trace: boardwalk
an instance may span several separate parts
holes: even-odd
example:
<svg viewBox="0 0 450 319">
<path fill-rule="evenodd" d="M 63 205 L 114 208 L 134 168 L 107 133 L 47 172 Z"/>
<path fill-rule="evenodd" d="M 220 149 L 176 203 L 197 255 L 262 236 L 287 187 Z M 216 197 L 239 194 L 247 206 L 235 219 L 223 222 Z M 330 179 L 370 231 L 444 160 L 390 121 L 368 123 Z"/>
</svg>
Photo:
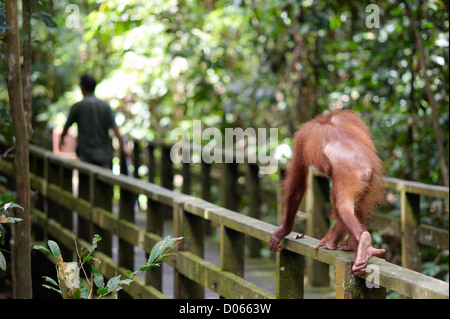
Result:
<svg viewBox="0 0 450 319">
<path fill-rule="evenodd" d="M 275 260 L 270 258 L 246 258 L 244 276 L 246 280 L 256 284 L 274 294 L 276 293 Z M 210 237 L 205 244 L 205 260 L 206 260 L 218 266 L 220 265 L 219 242 L 214 237 Z M 163 293 L 169 298 L 173 298 L 174 295 L 173 268 L 166 264 L 163 264 Z M 334 289 L 329 287 L 321 288 L 313 288 L 305 287 L 305 299 L 320 298 L 320 299 L 329 298 L 335 298 L 335 293 Z M 146 263 L 145 251 L 135 246 L 135 266 L 136 270 Z M 145 227 L 145 212 L 136 212 L 135 219 L 136 224 L 143 228 Z M 171 220 L 166 220 L 164 226 L 164 236 L 173 235 L 172 228 L 172 224 Z M 218 294 L 206 288 L 205 291 L 205 299 L 215 299 L 220 298 Z M 113 242 L 113 259 L 117 261 L 117 254 L 118 238 L 114 235 Z M 144 280 L 144 273 L 140 276 Z"/>
</svg>

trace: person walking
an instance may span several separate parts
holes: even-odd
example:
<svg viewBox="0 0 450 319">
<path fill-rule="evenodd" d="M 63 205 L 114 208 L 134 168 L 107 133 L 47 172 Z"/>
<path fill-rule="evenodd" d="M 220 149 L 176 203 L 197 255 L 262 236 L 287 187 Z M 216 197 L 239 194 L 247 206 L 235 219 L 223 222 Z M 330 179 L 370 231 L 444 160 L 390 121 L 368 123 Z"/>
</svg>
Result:
<svg viewBox="0 0 450 319">
<path fill-rule="evenodd" d="M 112 128 L 119 141 L 121 151 L 127 156 L 131 156 L 131 153 L 126 146 L 117 126 L 115 120 L 115 115 L 108 103 L 97 98 L 94 93 L 97 83 L 95 79 L 89 75 L 83 75 L 80 80 L 81 89 L 84 97 L 82 101 L 74 104 L 71 108 L 60 139 L 60 150 L 64 144 L 64 139 L 67 134 L 68 130 L 73 123 L 78 123 L 78 142 L 76 150 L 76 154 L 80 160 L 107 168 L 111 168 L 113 151 L 112 142 L 108 130 Z"/>
</svg>

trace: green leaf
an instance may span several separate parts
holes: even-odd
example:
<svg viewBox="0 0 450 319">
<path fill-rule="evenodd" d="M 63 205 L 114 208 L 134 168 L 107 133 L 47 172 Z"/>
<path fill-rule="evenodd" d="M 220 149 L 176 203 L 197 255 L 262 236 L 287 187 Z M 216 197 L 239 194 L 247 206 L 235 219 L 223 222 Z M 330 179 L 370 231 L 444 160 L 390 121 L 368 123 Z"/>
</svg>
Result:
<svg viewBox="0 0 450 319">
<path fill-rule="evenodd" d="M 167 252 L 171 250 L 182 238 L 183 237 L 175 238 L 171 238 L 171 236 L 167 236 L 164 240 L 160 241 L 153 247 L 148 259 L 147 264 L 147 266 L 160 262 L 164 257 L 168 256 Z"/>
<path fill-rule="evenodd" d="M 96 233 L 93 237 L 91 246 L 90 246 L 88 250 L 91 254 L 97 247 L 97 245 L 100 240 L 102 240 L 102 238 L 97 234 Z"/>
<path fill-rule="evenodd" d="M 159 265 L 152 264 L 150 265 L 144 266 L 138 269 L 141 271 L 142 272 L 143 272 L 151 268 L 155 267 L 159 267 Z"/>
<path fill-rule="evenodd" d="M 57 243 L 51 240 L 48 240 L 48 245 L 52 253 L 52 255 L 56 258 L 61 257 L 61 254 L 60 249 Z"/>
<path fill-rule="evenodd" d="M 103 276 L 98 269 L 97 269 L 93 266 L 91 266 L 92 268 L 94 282 L 96 286 L 100 289 L 104 288 L 105 287 L 104 283 L 104 279 Z"/>
<path fill-rule="evenodd" d="M 131 279 L 123 279 L 125 280 L 120 280 L 119 284 L 120 283 L 122 285 L 128 285 L 134 281 Z"/>
<path fill-rule="evenodd" d="M 111 292 L 116 290 L 117 289 L 120 282 L 120 275 L 113 277 L 108 281 L 107 286 L 109 291 Z"/>
<path fill-rule="evenodd" d="M 8 217 L 9 221 L 9 223 L 13 224 L 14 223 L 22 221 L 23 219 L 15 217 Z"/>
<path fill-rule="evenodd" d="M 16 200 L 15 196 L 7 194 L 4 194 L 0 195 L 0 204 L 7 202 L 14 202 Z"/>
<path fill-rule="evenodd" d="M 44 278 L 46 282 L 50 283 L 56 286 L 58 286 L 58 283 L 53 279 L 47 276 L 43 276 L 42 278 Z"/>
<path fill-rule="evenodd" d="M 131 270 L 127 270 L 126 275 L 129 276 L 134 276 L 139 272 L 137 271 L 132 272 Z"/>
<path fill-rule="evenodd" d="M 108 293 L 109 291 L 108 292 L 108 288 L 105 287 L 105 288 L 98 289 L 97 292 L 98 295 L 104 295 Z"/>
<path fill-rule="evenodd" d="M 0 251 L 0 269 L 4 271 L 6 270 L 6 260 L 3 254 Z"/>
<path fill-rule="evenodd" d="M 23 209 L 24 208 L 19 205 L 13 202 L 7 202 L 9 203 L 5 203 L 1 208 L 5 210 L 12 208 L 19 208 L 23 210 Z"/>
<path fill-rule="evenodd" d="M 88 256 L 83 258 L 83 263 L 88 262 L 86 261 L 92 260 L 95 258 L 91 256 Z"/>
<path fill-rule="evenodd" d="M 90 294 L 90 287 L 89 285 L 85 285 L 84 281 L 83 279 L 82 281 L 80 277 L 80 294 L 81 299 L 88 299 Z"/>
<path fill-rule="evenodd" d="M 34 249 L 42 251 L 49 254 L 50 256 L 51 254 L 50 250 L 45 247 L 38 245 L 34 245 L 33 248 Z"/>
<path fill-rule="evenodd" d="M 2 224 L 0 224 L 0 245 L 4 245 L 5 235 L 6 237 L 6 231 L 4 227 L 3 228 Z"/>
<path fill-rule="evenodd" d="M 42 21 L 46 26 L 50 28 L 54 28 L 58 26 L 57 22 L 55 20 L 49 13 L 40 11 L 39 12 L 35 12 L 31 15 L 35 18 Z"/>
</svg>

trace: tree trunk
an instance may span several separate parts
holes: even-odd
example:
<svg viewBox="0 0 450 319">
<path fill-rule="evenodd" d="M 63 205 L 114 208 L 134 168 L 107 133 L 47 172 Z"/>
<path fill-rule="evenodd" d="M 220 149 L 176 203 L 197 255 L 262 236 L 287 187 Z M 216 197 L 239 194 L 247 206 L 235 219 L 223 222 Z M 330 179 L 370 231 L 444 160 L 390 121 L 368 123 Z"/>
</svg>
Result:
<svg viewBox="0 0 450 319">
<path fill-rule="evenodd" d="M 419 55 L 420 65 L 425 83 L 425 87 L 428 99 L 429 104 L 432 110 L 432 118 L 433 128 L 435 132 L 436 141 L 438 149 L 439 155 L 439 161 L 442 175 L 445 186 L 449 186 L 449 178 L 447 166 L 446 161 L 445 151 L 443 145 L 441 132 L 439 124 L 438 110 L 438 106 L 434 98 L 434 95 L 431 88 L 431 83 L 427 73 L 426 65 L 425 60 L 425 51 L 423 45 L 422 39 L 417 26 L 409 3 L 405 1 L 406 10 L 410 21 L 411 28 L 415 38 L 417 49 L 419 51 Z"/>
<path fill-rule="evenodd" d="M 8 71 L 6 77 L 10 104 L 14 127 L 16 155 L 15 161 L 17 194 L 17 202 L 23 209 L 15 209 L 15 216 L 21 218 L 21 222 L 15 224 L 13 230 L 13 248 L 14 256 L 13 267 L 14 297 L 18 299 L 28 298 L 32 298 L 31 266 L 30 221 L 30 192 L 29 169 L 28 144 L 27 127 L 24 114 L 22 96 L 22 88 L 20 62 L 20 46 L 18 24 L 17 0 L 7 0 L 5 4 L 5 14 L 7 22 L 12 28 L 6 31 L 7 45 L 7 57 Z"/>
<path fill-rule="evenodd" d="M 31 24 L 30 22 L 32 14 L 32 2 L 28 0 L 22 0 L 22 22 L 24 38 L 23 43 L 23 47 L 22 51 L 23 57 L 22 81 L 23 87 L 23 100 L 24 114 L 27 126 L 28 133 L 28 137 L 32 136 L 32 87 L 31 80 L 32 58 L 31 33 Z"/>
</svg>

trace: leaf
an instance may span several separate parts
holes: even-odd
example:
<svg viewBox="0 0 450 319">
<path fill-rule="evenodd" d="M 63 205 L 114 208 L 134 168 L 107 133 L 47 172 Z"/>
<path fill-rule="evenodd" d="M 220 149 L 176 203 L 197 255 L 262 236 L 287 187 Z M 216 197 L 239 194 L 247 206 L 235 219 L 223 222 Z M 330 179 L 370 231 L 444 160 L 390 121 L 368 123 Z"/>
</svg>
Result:
<svg viewBox="0 0 450 319">
<path fill-rule="evenodd" d="M 6 235 L 6 231 L 4 227 L 3 227 L 0 222 L 0 245 L 3 245 L 4 243 L 4 239 Z"/>
<path fill-rule="evenodd" d="M 51 240 L 48 240 L 48 245 L 51 251 L 53 256 L 56 258 L 61 257 L 61 253 L 59 247 L 57 243 Z"/>
<path fill-rule="evenodd" d="M 108 292 L 108 288 L 105 287 L 105 288 L 98 289 L 97 292 L 98 295 L 104 295 L 108 293 L 109 291 Z"/>
<path fill-rule="evenodd" d="M 35 12 L 31 15 L 35 18 L 42 21 L 46 26 L 50 28 L 54 28 L 58 26 L 57 22 L 55 20 L 49 13 L 40 11 L 39 12 Z"/>
<path fill-rule="evenodd" d="M 108 291 L 112 292 L 113 291 L 118 291 L 117 289 L 120 282 L 120 275 L 113 277 L 109 280 L 107 284 L 108 290 Z"/>
<path fill-rule="evenodd" d="M 129 276 L 134 276 L 139 272 L 137 271 L 132 272 L 131 270 L 127 270 L 126 275 Z"/>
<path fill-rule="evenodd" d="M 143 272 L 151 268 L 155 267 L 159 267 L 159 265 L 152 264 L 150 265 L 144 266 L 140 268 L 139 267 L 139 271 Z"/>
<path fill-rule="evenodd" d="M 33 248 L 34 249 L 42 251 L 48 253 L 50 256 L 51 254 L 50 250 L 45 247 L 38 245 L 34 245 Z"/>
<path fill-rule="evenodd" d="M 147 262 L 147 266 L 160 262 L 164 257 L 168 256 L 167 252 L 171 250 L 182 238 L 183 237 L 175 238 L 171 238 L 171 236 L 167 236 L 164 240 L 158 242 L 153 248 L 150 254 Z"/>
<path fill-rule="evenodd" d="M 7 202 L 14 202 L 16 200 L 15 196 L 6 194 L 2 194 L 1 196 L 0 194 L 0 204 Z"/>
<path fill-rule="evenodd" d="M 0 269 L 4 271 L 6 271 L 6 260 L 3 254 L 0 251 Z"/>
<path fill-rule="evenodd" d="M 128 285 L 134 281 L 131 279 L 123 279 L 125 280 L 120 280 L 120 284 L 124 285 Z"/>
<path fill-rule="evenodd" d="M 102 238 L 97 234 L 96 233 L 93 237 L 91 246 L 90 246 L 88 250 L 91 254 L 97 247 L 97 245 L 100 240 L 102 240 Z"/>
<path fill-rule="evenodd" d="M 17 204 L 12 202 L 7 202 L 9 203 L 4 204 L 3 209 L 6 210 L 10 208 L 19 208 L 23 210 L 24 210 L 22 206 L 21 208 L 21 206 Z"/>
<path fill-rule="evenodd" d="M 105 287 L 104 283 L 104 279 L 102 273 L 101 275 L 100 271 L 93 266 L 90 267 L 92 267 L 92 271 L 95 285 L 100 289 L 102 289 Z"/>
<path fill-rule="evenodd" d="M 11 223 L 11 224 L 22 221 L 23 219 L 15 217 L 7 217 L 3 214 L 4 215 L 0 215 L 0 223 Z"/>
<path fill-rule="evenodd" d="M 85 285 L 84 281 L 80 279 L 80 295 L 81 299 L 89 299 L 90 293 L 90 287 L 89 285 Z"/>
<path fill-rule="evenodd" d="M 94 257 L 90 256 L 85 257 L 83 259 L 83 263 L 85 263 L 86 262 L 94 259 Z"/>
<path fill-rule="evenodd" d="M 58 286 L 58 284 L 55 280 L 50 277 L 46 276 L 41 277 L 44 278 L 46 282 L 48 282 L 56 286 Z"/>
</svg>

